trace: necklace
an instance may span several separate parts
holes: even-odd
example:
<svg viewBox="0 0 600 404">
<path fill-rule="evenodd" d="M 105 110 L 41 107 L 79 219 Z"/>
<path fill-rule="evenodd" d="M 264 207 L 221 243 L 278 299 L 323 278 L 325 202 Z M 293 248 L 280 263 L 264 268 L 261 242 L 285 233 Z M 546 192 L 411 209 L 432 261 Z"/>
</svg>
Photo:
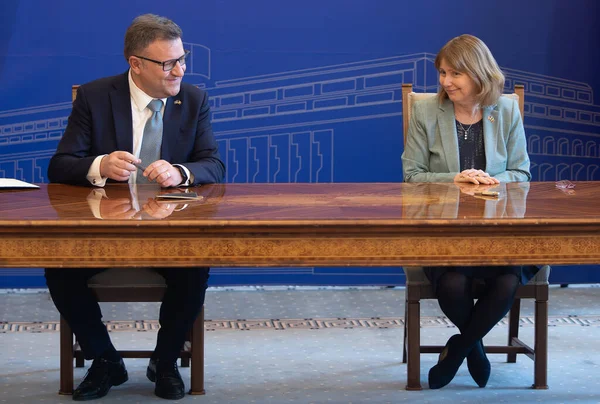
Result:
<svg viewBox="0 0 600 404">
<path fill-rule="evenodd" d="M 471 123 L 467 129 L 465 129 L 461 122 L 457 120 L 457 122 L 460 126 L 462 130 L 464 133 L 464 140 L 467 140 L 468 138 L 468 133 L 471 128 L 473 125 L 473 123 Z"/>
<path fill-rule="evenodd" d="M 460 126 L 462 130 L 464 133 L 464 140 L 467 140 L 468 138 L 468 134 L 471 128 L 475 122 L 472 122 L 466 130 L 465 128 L 461 122 L 457 119 L 456 120 L 456 121 Z M 471 121 L 473 121 L 476 113 L 477 112 L 477 108 L 472 114 L 471 117 Z"/>
</svg>

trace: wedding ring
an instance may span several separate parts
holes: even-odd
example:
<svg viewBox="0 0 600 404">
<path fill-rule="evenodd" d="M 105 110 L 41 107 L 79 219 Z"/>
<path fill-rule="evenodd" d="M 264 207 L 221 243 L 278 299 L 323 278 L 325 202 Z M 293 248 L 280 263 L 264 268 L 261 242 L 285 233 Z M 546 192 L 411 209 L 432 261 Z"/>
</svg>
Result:
<svg viewBox="0 0 600 404">
<path fill-rule="evenodd" d="M 167 171 L 166 173 L 167 177 L 168 178 L 172 177 L 171 176 L 170 172 Z"/>
</svg>

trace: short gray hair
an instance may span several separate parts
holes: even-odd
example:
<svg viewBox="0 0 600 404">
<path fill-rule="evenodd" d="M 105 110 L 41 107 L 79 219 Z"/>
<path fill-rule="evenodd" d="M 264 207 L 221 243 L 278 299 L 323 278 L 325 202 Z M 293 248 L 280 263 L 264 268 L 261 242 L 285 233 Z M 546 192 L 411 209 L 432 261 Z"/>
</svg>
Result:
<svg viewBox="0 0 600 404">
<path fill-rule="evenodd" d="M 168 18 L 152 14 L 146 14 L 136 17 L 128 28 L 125 35 L 124 54 L 127 61 L 129 57 L 138 54 L 145 49 L 152 43 L 157 40 L 174 40 L 182 37 L 182 30 L 178 25 Z"/>
</svg>

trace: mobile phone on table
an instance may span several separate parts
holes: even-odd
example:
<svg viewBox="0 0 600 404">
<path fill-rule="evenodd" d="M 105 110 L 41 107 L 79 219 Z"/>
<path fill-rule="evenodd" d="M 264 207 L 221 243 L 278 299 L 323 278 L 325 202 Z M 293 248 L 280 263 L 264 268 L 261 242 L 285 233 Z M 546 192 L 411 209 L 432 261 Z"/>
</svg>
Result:
<svg viewBox="0 0 600 404">
<path fill-rule="evenodd" d="M 155 199 L 160 201 L 173 200 L 196 200 L 201 199 L 196 192 L 182 192 L 180 193 L 168 193 L 156 195 Z"/>
</svg>

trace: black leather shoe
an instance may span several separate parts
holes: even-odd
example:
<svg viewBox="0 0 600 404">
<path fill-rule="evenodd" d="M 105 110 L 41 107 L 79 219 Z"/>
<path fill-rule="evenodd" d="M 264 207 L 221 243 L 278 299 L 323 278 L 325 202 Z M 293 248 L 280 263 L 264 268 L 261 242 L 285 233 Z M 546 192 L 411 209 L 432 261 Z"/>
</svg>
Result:
<svg viewBox="0 0 600 404">
<path fill-rule="evenodd" d="M 482 388 L 486 386 L 491 374 L 491 365 L 486 355 L 482 340 L 479 340 L 467 357 L 468 370 L 477 385 Z"/>
<path fill-rule="evenodd" d="M 104 397 L 108 392 L 112 386 L 117 386 L 124 383 L 128 380 L 128 374 L 122 359 L 118 362 L 110 362 L 103 358 L 96 358 L 93 362 L 80 385 L 76 389 L 73 394 L 72 399 L 76 401 L 86 401 Z"/>
<path fill-rule="evenodd" d="M 459 368 L 472 348 L 466 348 L 462 345 L 461 334 L 456 334 L 449 339 L 439 358 L 438 364 L 431 368 L 428 375 L 428 380 L 430 389 L 438 389 L 443 387 L 449 383 L 455 376 Z"/>
<path fill-rule="evenodd" d="M 161 398 L 175 400 L 183 398 L 185 395 L 185 387 L 177 366 L 176 362 L 162 362 L 156 359 L 150 359 L 150 360 L 147 370 L 147 377 L 150 381 L 155 382 L 155 395 Z"/>
</svg>

